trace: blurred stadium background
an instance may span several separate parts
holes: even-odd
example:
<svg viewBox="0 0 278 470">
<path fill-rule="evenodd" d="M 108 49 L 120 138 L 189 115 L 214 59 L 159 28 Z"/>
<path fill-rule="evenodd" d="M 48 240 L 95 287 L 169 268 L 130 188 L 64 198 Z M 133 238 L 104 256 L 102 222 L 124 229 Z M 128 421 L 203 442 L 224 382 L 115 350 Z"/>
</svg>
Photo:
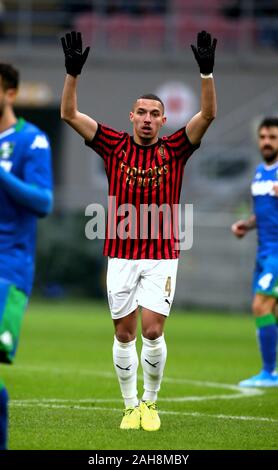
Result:
<svg viewBox="0 0 278 470">
<path fill-rule="evenodd" d="M 181 202 L 194 203 L 194 244 L 191 250 L 182 254 L 176 294 L 176 304 L 185 307 L 196 307 L 250 310 L 252 269 L 254 261 L 256 238 L 254 233 L 239 243 L 230 233 L 231 223 L 251 210 L 249 188 L 254 169 L 260 158 L 256 146 L 256 127 L 262 116 L 277 114 L 278 102 L 277 72 L 278 68 L 278 2 L 273 0 L 83 0 L 2 0 L 0 4 L 0 44 L 1 60 L 13 63 L 21 70 L 22 84 L 17 104 L 17 113 L 33 121 L 49 134 L 52 143 L 55 180 L 55 213 L 40 224 L 37 273 L 35 291 L 50 297 L 78 295 L 101 298 L 105 296 L 105 277 L 106 261 L 102 256 L 102 241 L 87 241 L 84 232 L 86 222 L 85 209 L 89 203 L 101 203 L 107 206 L 107 184 L 102 161 L 99 157 L 95 158 L 77 135 L 60 120 L 59 105 L 64 76 L 64 60 L 60 45 L 60 36 L 74 28 L 82 31 L 86 45 L 91 45 L 92 49 L 79 84 L 79 109 L 118 129 L 130 129 L 128 115 L 132 103 L 138 95 L 147 92 L 155 92 L 164 98 L 169 119 L 165 133 L 170 133 L 198 110 L 200 87 L 199 73 L 190 48 L 199 30 L 206 29 L 218 38 L 215 73 L 218 98 L 218 117 L 203 141 L 201 148 L 187 164 Z"/>
</svg>

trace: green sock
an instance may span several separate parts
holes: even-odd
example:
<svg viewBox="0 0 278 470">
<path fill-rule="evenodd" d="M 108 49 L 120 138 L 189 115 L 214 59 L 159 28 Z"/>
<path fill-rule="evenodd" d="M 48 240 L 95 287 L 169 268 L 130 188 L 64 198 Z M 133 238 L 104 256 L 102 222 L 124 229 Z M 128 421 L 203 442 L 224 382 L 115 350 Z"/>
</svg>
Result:
<svg viewBox="0 0 278 470">
<path fill-rule="evenodd" d="M 263 370 L 267 372 L 271 373 L 275 370 L 276 364 L 277 337 L 276 319 L 273 313 L 270 313 L 256 318 L 257 334 L 262 360 L 263 366 Z"/>
</svg>

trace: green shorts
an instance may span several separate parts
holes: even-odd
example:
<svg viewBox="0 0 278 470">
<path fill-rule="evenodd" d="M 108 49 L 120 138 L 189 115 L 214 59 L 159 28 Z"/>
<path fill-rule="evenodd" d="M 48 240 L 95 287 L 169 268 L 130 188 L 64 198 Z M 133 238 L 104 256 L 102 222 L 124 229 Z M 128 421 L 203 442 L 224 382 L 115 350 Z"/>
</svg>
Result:
<svg viewBox="0 0 278 470">
<path fill-rule="evenodd" d="M 14 285 L 7 281 L 0 278 L 0 362 L 7 363 L 12 363 L 17 349 L 20 331 L 24 313 L 28 302 L 28 298 L 26 294 L 19 290 Z"/>
</svg>

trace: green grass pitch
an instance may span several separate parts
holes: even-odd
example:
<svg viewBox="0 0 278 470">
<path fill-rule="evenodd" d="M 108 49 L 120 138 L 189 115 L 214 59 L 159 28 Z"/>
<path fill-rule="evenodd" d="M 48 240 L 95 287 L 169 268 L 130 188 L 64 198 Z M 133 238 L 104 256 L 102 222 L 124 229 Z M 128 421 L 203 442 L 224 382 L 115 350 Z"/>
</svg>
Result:
<svg viewBox="0 0 278 470">
<path fill-rule="evenodd" d="M 204 312 L 182 312 L 174 308 L 167 323 L 165 336 L 168 348 L 168 358 L 158 404 L 161 415 L 162 426 L 158 432 L 150 433 L 143 431 L 121 431 L 119 427 L 123 406 L 112 364 L 113 327 L 106 303 L 78 301 L 70 302 L 43 302 L 33 300 L 30 305 L 25 318 L 17 357 L 14 366 L 1 366 L 1 372 L 10 394 L 10 416 L 9 449 L 147 449 L 151 450 L 202 449 L 278 449 L 278 389 L 272 389 L 244 391 L 236 387 L 237 382 L 259 371 L 260 361 L 256 345 L 254 324 L 251 317 L 232 314 L 223 315 Z M 141 367 L 139 368 L 139 397 L 142 393 Z M 138 351 L 140 355 L 141 340 L 137 341 Z"/>
</svg>

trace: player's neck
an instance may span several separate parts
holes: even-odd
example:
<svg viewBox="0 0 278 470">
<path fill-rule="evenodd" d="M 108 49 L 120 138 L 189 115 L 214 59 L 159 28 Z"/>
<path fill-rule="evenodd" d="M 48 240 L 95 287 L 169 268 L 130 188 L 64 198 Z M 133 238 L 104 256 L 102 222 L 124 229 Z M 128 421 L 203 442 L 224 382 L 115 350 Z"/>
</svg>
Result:
<svg viewBox="0 0 278 470">
<path fill-rule="evenodd" d="M 133 139 L 136 144 L 143 146 L 150 146 L 158 142 L 158 136 L 157 136 L 152 139 L 143 139 L 138 136 L 135 134 L 134 133 Z"/>
<path fill-rule="evenodd" d="M 15 114 L 12 108 L 6 108 L 3 114 L 0 119 L 0 132 L 3 132 L 16 123 L 17 119 Z"/>
</svg>

